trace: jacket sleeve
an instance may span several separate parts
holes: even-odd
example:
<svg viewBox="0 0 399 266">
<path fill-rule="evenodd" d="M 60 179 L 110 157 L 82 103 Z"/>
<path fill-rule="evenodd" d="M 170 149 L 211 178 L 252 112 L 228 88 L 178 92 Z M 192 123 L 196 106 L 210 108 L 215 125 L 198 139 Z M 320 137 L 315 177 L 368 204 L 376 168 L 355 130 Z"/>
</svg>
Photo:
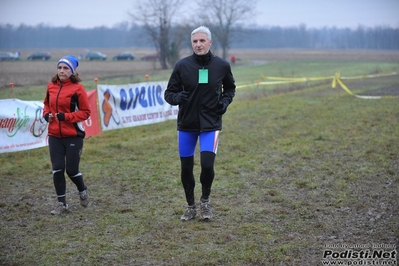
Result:
<svg viewBox="0 0 399 266">
<path fill-rule="evenodd" d="M 178 66 L 176 65 L 171 75 L 167 85 L 167 89 L 165 90 L 164 97 L 165 101 L 172 105 L 178 105 L 178 103 L 176 97 L 178 93 L 182 91 L 181 80 L 180 76 L 178 72 Z"/>
<path fill-rule="evenodd" d="M 226 74 L 223 80 L 223 86 L 222 95 L 220 100 L 228 105 L 232 102 L 235 95 L 236 86 L 235 84 L 235 80 L 231 71 L 231 69 L 230 65 L 228 65 Z"/>
<path fill-rule="evenodd" d="M 88 119 L 91 113 L 91 111 L 87 93 L 82 85 L 81 85 L 77 92 L 76 91 L 77 96 L 78 108 L 75 112 L 67 113 L 65 115 L 65 120 L 72 123 L 82 122 Z"/>
<path fill-rule="evenodd" d="M 49 91 L 47 86 L 46 95 L 43 102 L 44 105 L 43 110 L 43 114 L 42 114 L 45 119 L 46 115 L 50 113 L 51 112 L 50 108 L 49 99 L 50 101 L 49 96 Z"/>
</svg>

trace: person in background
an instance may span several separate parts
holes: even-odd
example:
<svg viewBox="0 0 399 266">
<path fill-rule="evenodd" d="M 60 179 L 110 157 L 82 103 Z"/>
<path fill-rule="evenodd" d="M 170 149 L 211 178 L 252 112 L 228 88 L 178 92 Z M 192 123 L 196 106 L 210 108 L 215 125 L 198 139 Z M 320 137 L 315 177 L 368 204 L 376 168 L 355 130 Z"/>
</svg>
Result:
<svg viewBox="0 0 399 266">
<path fill-rule="evenodd" d="M 233 54 L 231 57 L 231 63 L 234 64 L 235 64 L 236 60 L 236 58 Z"/>
<path fill-rule="evenodd" d="M 235 95 L 235 81 L 232 74 L 230 64 L 225 60 L 213 55 L 210 49 L 212 43 L 211 32 L 206 26 L 200 26 L 191 32 L 191 41 L 193 54 L 178 61 L 175 66 L 169 79 L 164 95 L 165 100 L 170 104 L 180 106 L 177 120 L 178 148 L 181 165 L 181 179 L 188 207 L 180 219 L 184 221 L 195 219 L 197 212 L 194 193 L 195 181 L 193 172 L 194 162 L 194 153 L 199 139 L 201 168 L 200 179 L 202 187 L 202 192 L 199 203 L 200 219 L 210 219 L 214 216 L 210 201 L 211 189 L 215 174 L 214 166 L 218 145 L 220 131 L 222 130 L 222 117 Z"/>
<path fill-rule="evenodd" d="M 49 152 L 52 165 L 53 181 L 58 200 L 58 205 L 51 212 L 53 215 L 62 213 L 68 209 L 68 205 L 66 202 L 66 187 L 65 170 L 69 177 L 76 186 L 79 192 L 81 206 L 86 207 L 89 202 L 86 185 L 85 185 L 82 174 L 79 169 L 80 159 L 82 153 L 83 143 L 85 133 L 82 122 L 89 118 L 91 112 L 87 94 L 83 85 L 79 84 L 81 80 L 76 72 L 79 62 L 72 54 L 61 58 L 57 64 L 57 73 L 48 84 L 44 104 L 43 116 L 48 123 L 48 136 Z"/>
</svg>

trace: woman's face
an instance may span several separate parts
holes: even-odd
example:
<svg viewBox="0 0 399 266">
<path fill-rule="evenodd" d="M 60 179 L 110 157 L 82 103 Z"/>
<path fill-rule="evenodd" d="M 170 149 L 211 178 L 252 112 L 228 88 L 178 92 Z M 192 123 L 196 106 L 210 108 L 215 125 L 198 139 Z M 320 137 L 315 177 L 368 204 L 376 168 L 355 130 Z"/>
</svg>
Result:
<svg viewBox="0 0 399 266">
<path fill-rule="evenodd" d="M 67 80 L 72 75 L 72 71 L 71 70 L 68 66 L 68 65 L 64 63 L 60 63 L 57 70 L 58 72 L 58 76 L 61 81 Z"/>
<path fill-rule="evenodd" d="M 208 39 L 206 34 L 201 32 L 199 32 L 194 34 L 193 34 L 191 38 L 192 46 L 194 53 L 198 55 L 203 55 L 207 54 L 210 49 L 210 47 L 212 43 L 212 41 Z"/>
</svg>

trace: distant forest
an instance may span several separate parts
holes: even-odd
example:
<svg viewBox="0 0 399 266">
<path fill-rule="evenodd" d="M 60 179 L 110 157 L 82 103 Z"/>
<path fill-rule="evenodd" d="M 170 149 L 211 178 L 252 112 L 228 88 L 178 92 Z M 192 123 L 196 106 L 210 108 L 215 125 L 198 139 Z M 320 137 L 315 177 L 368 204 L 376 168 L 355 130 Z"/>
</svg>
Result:
<svg viewBox="0 0 399 266">
<path fill-rule="evenodd" d="M 356 29 L 342 28 L 332 28 L 308 29 L 303 25 L 296 27 L 259 27 L 247 28 L 235 27 L 230 48 L 244 48 L 251 49 L 274 48 L 319 49 L 371 49 L 394 50 L 399 49 L 399 28 L 379 27 L 368 28 L 360 26 Z M 0 50 L 67 48 L 121 48 L 125 47 L 154 48 L 154 44 L 150 41 L 143 27 L 137 25 L 129 26 L 125 24 L 114 28 L 100 27 L 88 29 L 81 29 L 69 27 L 51 27 L 43 25 L 32 26 L 22 25 L 18 26 L 0 25 Z M 189 38 L 191 32 L 187 32 L 187 47 L 190 47 Z"/>
</svg>

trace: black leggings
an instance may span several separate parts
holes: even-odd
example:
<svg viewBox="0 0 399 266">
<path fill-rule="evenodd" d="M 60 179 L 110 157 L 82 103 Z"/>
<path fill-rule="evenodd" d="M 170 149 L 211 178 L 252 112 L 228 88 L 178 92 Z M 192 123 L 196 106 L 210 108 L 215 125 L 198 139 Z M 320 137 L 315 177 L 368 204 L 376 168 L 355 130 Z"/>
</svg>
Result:
<svg viewBox="0 0 399 266">
<path fill-rule="evenodd" d="M 58 138 L 50 136 L 49 139 L 49 149 L 52 166 L 53 176 L 53 180 L 57 195 L 59 201 L 65 201 L 66 188 L 65 171 L 80 192 L 86 189 L 83 179 L 83 177 L 79 170 L 80 158 L 82 153 L 83 143 L 83 138 L 78 137 L 64 138 Z"/>
<path fill-rule="evenodd" d="M 200 180 L 202 187 L 202 192 L 201 199 L 209 199 L 211 189 L 215 174 L 214 169 L 214 165 L 216 154 L 212 152 L 205 151 L 201 153 L 201 169 Z M 193 172 L 194 162 L 194 155 L 189 157 L 181 157 L 181 179 L 184 189 L 188 205 L 191 206 L 195 205 L 194 189 L 195 187 L 195 180 Z"/>
</svg>

